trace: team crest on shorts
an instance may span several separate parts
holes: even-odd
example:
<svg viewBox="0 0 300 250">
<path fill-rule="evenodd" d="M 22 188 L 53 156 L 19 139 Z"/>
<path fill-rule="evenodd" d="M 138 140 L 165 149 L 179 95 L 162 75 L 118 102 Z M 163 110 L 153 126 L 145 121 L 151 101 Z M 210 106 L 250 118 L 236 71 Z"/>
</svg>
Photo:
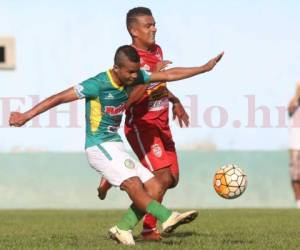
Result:
<svg viewBox="0 0 300 250">
<path fill-rule="evenodd" d="M 151 146 L 152 148 L 152 150 L 154 154 L 157 158 L 160 158 L 162 155 L 162 151 L 161 147 L 157 144 L 155 144 Z"/>
<path fill-rule="evenodd" d="M 133 161 L 130 159 L 126 159 L 124 162 L 125 167 L 129 168 L 130 169 L 134 169 L 135 165 Z"/>
</svg>

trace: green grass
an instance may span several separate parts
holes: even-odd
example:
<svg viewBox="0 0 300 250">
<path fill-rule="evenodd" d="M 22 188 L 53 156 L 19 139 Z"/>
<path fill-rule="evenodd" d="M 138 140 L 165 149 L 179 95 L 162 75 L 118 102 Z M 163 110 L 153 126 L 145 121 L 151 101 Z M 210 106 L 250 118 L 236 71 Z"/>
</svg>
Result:
<svg viewBox="0 0 300 250">
<path fill-rule="evenodd" d="M 220 210 L 209 209 L 205 210 L 200 210 L 200 214 L 196 221 L 189 225 L 185 225 L 177 229 L 175 233 L 164 239 L 159 243 L 151 242 L 144 242 L 137 238 L 135 249 L 178 249 L 182 250 L 187 249 L 287 249 L 299 249 L 300 245 L 300 211 L 291 209 L 230 209 Z M 107 231 L 122 215 L 123 211 L 116 211 L 65 210 L 0 210 L 0 249 L 107 249 L 111 250 L 116 249 L 129 249 L 125 246 L 122 246 L 107 238 Z M 135 237 L 139 235 L 140 224 L 134 232 Z"/>
</svg>

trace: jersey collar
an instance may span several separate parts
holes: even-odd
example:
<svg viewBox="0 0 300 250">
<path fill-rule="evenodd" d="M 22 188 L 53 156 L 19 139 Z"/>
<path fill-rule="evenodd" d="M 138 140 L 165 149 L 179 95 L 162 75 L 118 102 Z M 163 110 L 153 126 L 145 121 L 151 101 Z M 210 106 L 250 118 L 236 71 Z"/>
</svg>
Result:
<svg viewBox="0 0 300 250">
<path fill-rule="evenodd" d="M 106 70 L 108 71 L 106 72 L 110 81 L 113 86 L 114 87 L 119 90 L 122 91 L 124 88 L 124 86 L 121 86 L 116 83 L 113 79 L 111 72 L 112 69 L 108 69 L 110 70 Z"/>
</svg>

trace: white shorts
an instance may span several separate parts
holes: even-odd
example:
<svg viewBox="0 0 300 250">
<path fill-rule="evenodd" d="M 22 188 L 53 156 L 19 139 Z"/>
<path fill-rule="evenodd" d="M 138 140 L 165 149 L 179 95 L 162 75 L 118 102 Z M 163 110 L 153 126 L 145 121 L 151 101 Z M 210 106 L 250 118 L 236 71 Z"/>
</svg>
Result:
<svg viewBox="0 0 300 250">
<path fill-rule="evenodd" d="M 154 176 L 150 171 L 141 164 L 133 159 L 125 150 L 124 146 L 122 142 L 106 142 L 95 146 L 93 146 L 86 149 L 86 152 L 89 163 L 95 170 L 99 172 L 114 186 L 119 186 L 127 179 L 131 177 L 137 176 L 144 183 L 150 179 Z"/>
</svg>

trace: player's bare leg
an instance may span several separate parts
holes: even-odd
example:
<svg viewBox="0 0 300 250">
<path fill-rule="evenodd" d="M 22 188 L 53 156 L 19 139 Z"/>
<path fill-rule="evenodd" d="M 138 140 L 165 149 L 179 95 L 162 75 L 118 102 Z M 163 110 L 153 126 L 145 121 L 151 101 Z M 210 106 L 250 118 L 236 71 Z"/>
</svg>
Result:
<svg viewBox="0 0 300 250">
<path fill-rule="evenodd" d="M 297 208 L 300 208 L 300 174 L 299 176 L 300 170 L 300 163 L 299 161 L 300 151 L 298 150 L 291 149 L 290 152 L 290 168 L 291 184 L 293 189 L 296 202 Z"/>
<path fill-rule="evenodd" d="M 157 201 L 161 203 L 163 199 L 163 196 L 167 190 L 167 189 L 175 187 L 177 184 L 179 179 L 179 175 L 177 172 L 176 174 L 171 172 L 169 167 L 161 169 L 157 170 L 152 173 L 156 176 L 157 181 L 161 184 L 162 188 L 162 193 L 161 197 L 158 197 Z M 161 235 L 158 229 L 157 228 L 157 219 L 151 214 L 146 214 L 144 218 L 143 225 L 143 229 L 141 234 L 143 239 L 143 240 L 152 241 L 160 240 L 161 239 Z"/>
<path fill-rule="evenodd" d="M 297 208 L 300 208 L 300 181 L 294 181 L 293 180 L 292 185 L 294 191 L 296 202 Z"/>
<path fill-rule="evenodd" d="M 97 189 L 98 193 L 98 196 L 100 200 L 104 200 L 106 198 L 107 192 L 112 186 L 111 185 L 103 176 L 100 181 L 99 186 Z"/>
<path fill-rule="evenodd" d="M 179 177 L 178 174 L 176 175 L 172 173 L 169 167 L 165 168 L 164 168 L 154 171 L 153 173 L 156 177 L 160 184 L 161 184 L 164 191 L 164 194 L 167 190 L 167 189 L 175 187 L 177 185 Z"/>
<path fill-rule="evenodd" d="M 137 177 L 131 177 L 123 182 L 120 187 L 122 190 L 126 191 L 130 198 L 133 202 L 135 204 L 136 208 L 144 212 L 147 212 L 147 206 L 153 199 L 155 200 L 162 195 L 162 190 L 161 185 L 156 178 L 152 178 L 145 183 L 143 184 L 139 178 Z"/>
</svg>

